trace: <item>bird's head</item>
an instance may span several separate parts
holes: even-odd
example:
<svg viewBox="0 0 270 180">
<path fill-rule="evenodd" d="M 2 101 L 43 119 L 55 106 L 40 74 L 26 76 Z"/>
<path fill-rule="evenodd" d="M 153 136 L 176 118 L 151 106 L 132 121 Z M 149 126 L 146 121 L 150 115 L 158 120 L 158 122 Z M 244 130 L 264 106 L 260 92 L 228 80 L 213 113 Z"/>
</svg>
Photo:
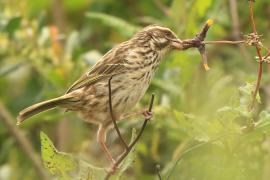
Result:
<svg viewBox="0 0 270 180">
<path fill-rule="evenodd" d="M 177 37 L 173 31 L 168 28 L 156 25 L 151 25 L 144 28 L 135 35 L 134 38 L 142 44 L 148 44 L 153 48 L 159 50 L 169 50 L 176 49 L 180 50 L 183 48 L 182 43 L 183 42 L 179 39 Z"/>
</svg>

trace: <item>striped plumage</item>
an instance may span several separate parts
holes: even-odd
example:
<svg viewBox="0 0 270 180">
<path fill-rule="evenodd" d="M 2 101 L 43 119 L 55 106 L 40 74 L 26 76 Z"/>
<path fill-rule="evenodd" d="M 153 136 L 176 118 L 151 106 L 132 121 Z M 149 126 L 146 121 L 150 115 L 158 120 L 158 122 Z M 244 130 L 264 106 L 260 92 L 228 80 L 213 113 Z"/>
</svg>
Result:
<svg viewBox="0 0 270 180">
<path fill-rule="evenodd" d="M 151 25 L 143 29 L 136 34 L 129 40 L 120 44 L 112 49 L 107 53 L 85 74 L 74 83 L 63 96 L 33 105 L 21 111 L 17 119 L 19 123 L 32 116 L 40 112 L 56 107 L 56 106 L 79 112 L 84 120 L 91 123 L 98 124 L 99 128 L 97 137 L 98 141 L 110 160 L 113 160 L 105 144 L 107 131 L 111 126 L 112 122 L 109 110 L 108 83 L 108 79 L 113 76 L 111 83 L 112 93 L 112 102 L 114 114 L 117 119 L 121 119 L 121 116 L 132 109 L 145 93 L 162 58 L 166 53 L 173 49 L 182 49 L 182 45 L 180 40 L 176 36 L 170 29 L 163 27 Z"/>
</svg>

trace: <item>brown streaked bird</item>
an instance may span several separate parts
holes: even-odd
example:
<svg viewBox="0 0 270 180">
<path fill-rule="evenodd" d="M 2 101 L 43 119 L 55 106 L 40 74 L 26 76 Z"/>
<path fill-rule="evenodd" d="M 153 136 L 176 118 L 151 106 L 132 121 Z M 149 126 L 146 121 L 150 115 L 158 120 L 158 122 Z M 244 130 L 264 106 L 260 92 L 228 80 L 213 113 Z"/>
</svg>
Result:
<svg viewBox="0 0 270 180">
<path fill-rule="evenodd" d="M 35 104 L 21 111 L 17 118 L 17 123 L 19 124 L 28 118 L 43 111 L 45 111 L 57 107 L 68 109 L 66 110 L 78 111 L 85 121 L 91 123 L 98 125 L 97 138 L 97 142 L 100 144 L 108 159 L 112 162 L 114 161 L 105 143 L 107 131 L 112 127 L 112 121 L 109 109 L 108 96 L 108 81 L 111 76 L 113 76 L 111 82 L 112 104 L 114 115 L 117 120 L 121 119 L 123 115 L 130 111 L 143 96 L 148 88 L 156 69 L 159 65 L 164 55 L 174 49 L 182 50 L 183 46 L 182 41 L 168 28 L 155 25 L 151 25 L 144 28 L 133 36 L 131 39 L 118 45 L 105 54 L 94 66 L 71 86 L 64 95 L 56 98 Z"/>
</svg>

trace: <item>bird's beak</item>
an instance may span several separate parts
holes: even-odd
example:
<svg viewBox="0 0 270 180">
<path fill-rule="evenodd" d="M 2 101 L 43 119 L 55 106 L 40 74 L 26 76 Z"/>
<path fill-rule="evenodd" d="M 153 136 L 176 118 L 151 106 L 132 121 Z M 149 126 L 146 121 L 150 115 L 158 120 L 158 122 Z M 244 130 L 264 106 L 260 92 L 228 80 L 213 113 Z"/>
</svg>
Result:
<svg viewBox="0 0 270 180">
<path fill-rule="evenodd" d="M 182 50 L 183 48 L 183 44 L 181 40 L 179 39 L 173 39 L 171 40 L 172 42 L 172 47 L 178 50 Z"/>
</svg>

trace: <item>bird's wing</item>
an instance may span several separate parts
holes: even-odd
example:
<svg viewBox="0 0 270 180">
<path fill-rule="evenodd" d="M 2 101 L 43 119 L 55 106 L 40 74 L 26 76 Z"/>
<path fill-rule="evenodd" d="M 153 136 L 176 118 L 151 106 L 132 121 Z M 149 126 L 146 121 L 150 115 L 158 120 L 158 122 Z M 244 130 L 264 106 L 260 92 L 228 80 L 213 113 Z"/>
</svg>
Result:
<svg viewBox="0 0 270 180">
<path fill-rule="evenodd" d="M 124 63 L 125 55 L 123 53 L 117 52 L 119 48 L 114 48 L 116 49 L 113 49 L 103 56 L 103 58 L 86 73 L 82 76 L 74 83 L 71 86 L 67 91 L 66 93 L 69 93 L 85 86 L 93 84 L 105 78 L 108 78 L 114 75 L 119 74 L 124 71 L 125 67 Z"/>
</svg>

